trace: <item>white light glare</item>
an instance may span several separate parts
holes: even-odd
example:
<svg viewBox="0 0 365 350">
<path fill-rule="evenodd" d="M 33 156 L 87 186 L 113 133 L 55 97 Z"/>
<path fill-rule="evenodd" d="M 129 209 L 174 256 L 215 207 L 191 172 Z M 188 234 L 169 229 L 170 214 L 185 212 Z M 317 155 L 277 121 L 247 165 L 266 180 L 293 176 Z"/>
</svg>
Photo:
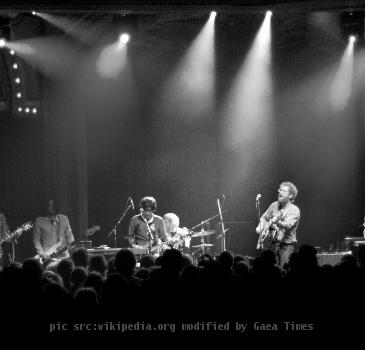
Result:
<svg viewBox="0 0 365 350">
<path fill-rule="evenodd" d="M 119 39 L 120 43 L 125 44 L 129 41 L 130 37 L 128 34 L 122 34 Z"/>
<path fill-rule="evenodd" d="M 4 39 L 0 39 L 0 48 L 1 48 L 5 47 L 6 43 L 6 40 Z"/>
<path fill-rule="evenodd" d="M 15 82 L 16 84 L 20 84 L 20 79 L 18 76 L 16 79 L 15 77 Z"/>
<path fill-rule="evenodd" d="M 10 53 L 12 56 L 15 55 L 15 51 L 13 50 L 11 50 Z"/>
<path fill-rule="evenodd" d="M 17 69 L 18 67 L 17 63 L 14 63 L 12 67 L 14 68 L 12 69 Z"/>
<path fill-rule="evenodd" d="M 37 113 L 37 109 L 35 108 L 33 108 L 32 111 L 33 114 L 36 114 Z"/>
<path fill-rule="evenodd" d="M 354 35 L 350 35 L 349 38 L 350 43 L 352 43 L 352 44 L 356 42 L 356 36 Z"/>
<path fill-rule="evenodd" d="M 25 107 L 25 113 L 29 113 L 30 111 L 31 110 L 27 107 L 26 109 Z"/>
<path fill-rule="evenodd" d="M 214 18 L 216 17 L 217 13 L 216 11 L 212 11 L 210 14 L 211 17 Z"/>
<path fill-rule="evenodd" d="M 17 98 L 21 98 L 21 96 L 22 96 L 20 92 L 19 91 L 16 95 Z"/>
<path fill-rule="evenodd" d="M 18 107 L 18 112 L 22 112 L 22 107 Z"/>
<path fill-rule="evenodd" d="M 271 17 L 273 13 L 272 14 L 272 10 L 271 12 L 270 10 L 266 12 L 266 16 Z"/>
<path fill-rule="evenodd" d="M 36 12 L 34 11 L 32 11 L 32 15 L 36 16 L 34 15 L 36 15 Z"/>
</svg>

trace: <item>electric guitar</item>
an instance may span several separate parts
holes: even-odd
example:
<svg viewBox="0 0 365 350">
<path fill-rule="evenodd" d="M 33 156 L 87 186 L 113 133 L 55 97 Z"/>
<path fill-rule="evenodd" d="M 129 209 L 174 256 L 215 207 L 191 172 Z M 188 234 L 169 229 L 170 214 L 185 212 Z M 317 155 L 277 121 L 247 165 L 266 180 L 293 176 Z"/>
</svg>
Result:
<svg viewBox="0 0 365 350">
<path fill-rule="evenodd" d="M 16 239 L 22 235 L 25 232 L 29 230 L 33 227 L 33 224 L 30 222 L 28 222 L 24 224 L 23 225 L 12 232 L 8 234 L 5 234 L 0 240 L 0 245 L 6 242 L 10 242 L 14 239 Z"/>
<path fill-rule="evenodd" d="M 46 251 L 43 254 L 47 256 L 47 260 L 52 259 L 59 259 L 60 257 L 63 253 L 76 247 L 77 243 L 76 241 L 75 241 L 68 245 L 64 245 L 64 243 L 60 242 L 57 243 L 52 246 Z M 94 235 L 94 233 L 100 230 L 100 226 L 93 226 L 85 231 L 85 236 L 90 237 Z M 45 259 L 42 259 L 40 255 L 38 254 L 33 258 L 39 259 L 43 264 Z"/>
<path fill-rule="evenodd" d="M 177 239 L 172 238 L 171 240 L 168 240 L 159 244 L 156 245 L 151 248 L 151 252 L 159 252 L 159 250 L 165 248 L 169 246 L 172 248 L 176 248 L 184 242 L 185 240 L 186 239 L 192 236 L 195 232 L 186 230 L 189 232 L 180 237 Z"/>
<path fill-rule="evenodd" d="M 258 249 L 256 250 L 264 250 L 268 249 L 273 242 L 274 242 L 277 237 L 278 229 L 277 225 L 276 225 L 279 220 L 281 220 L 283 213 L 278 216 L 270 218 L 270 221 L 260 222 L 256 229 L 256 231 L 259 235 L 256 248 Z"/>
</svg>

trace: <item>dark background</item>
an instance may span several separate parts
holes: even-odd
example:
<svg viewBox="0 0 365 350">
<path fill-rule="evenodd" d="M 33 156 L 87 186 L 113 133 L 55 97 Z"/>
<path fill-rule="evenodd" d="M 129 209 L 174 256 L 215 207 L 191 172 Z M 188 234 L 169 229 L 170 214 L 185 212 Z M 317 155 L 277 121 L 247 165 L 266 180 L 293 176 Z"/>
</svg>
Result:
<svg viewBox="0 0 365 350">
<path fill-rule="evenodd" d="M 274 103 L 272 130 L 273 138 L 269 151 L 254 143 L 253 150 L 242 149 L 240 153 L 229 152 L 224 146 L 223 127 L 226 119 L 222 107 L 230 87 L 263 20 L 263 14 L 224 14 L 216 19 L 216 98 L 214 112 L 205 118 L 185 120 L 166 113 L 160 107 L 162 86 L 206 21 L 206 14 L 167 20 L 155 15 L 141 15 L 134 19 L 133 33 L 128 52 L 128 65 L 120 80 L 106 84 L 91 74 L 88 58 L 93 54 L 92 48 L 78 46 L 81 58 L 58 79 L 46 77 L 36 69 L 22 73 L 30 86 L 37 84 L 44 106 L 40 120 L 15 119 L 9 110 L 2 113 L 0 125 L 0 211 L 5 214 L 12 229 L 38 215 L 40 198 L 52 195 L 59 199 L 63 213 L 69 216 L 76 236 L 81 239 L 87 226 L 98 224 L 102 229 L 93 237 L 94 245 L 113 243 L 106 236 L 124 210 L 126 200 L 130 195 L 137 204 L 143 195 L 152 195 L 158 200 L 158 214 L 175 211 L 180 217 L 182 226 L 192 227 L 217 212 L 216 200 L 223 192 L 226 196 L 225 209 L 229 210 L 225 217 L 226 221 L 239 223 L 228 224 L 228 249 L 241 254 L 255 255 L 255 199 L 257 192 L 262 194 L 262 211 L 274 200 L 281 181 L 293 181 L 299 189 L 297 204 L 303 213 L 298 233 L 298 241 L 324 247 L 342 241 L 346 235 L 360 236 L 364 210 L 364 107 L 361 74 L 355 74 L 361 65 L 355 65 L 354 91 L 349 105 L 341 114 L 330 113 L 326 100 L 328 84 L 335 72 L 347 43 L 341 33 L 336 14 L 317 18 L 313 13 L 279 13 L 274 14 L 272 24 Z M 24 233 L 17 246 L 17 258 L 21 260 L 32 255 L 31 233 Z M 118 246 L 124 246 L 123 236 L 127 233 L 129 219 L 136 211 L 127 214 L 118 231 Z M 45 25 L 34 22 L 41 35 L 61 34 Z M 1 63 L 1 77 L 7 77 L 6 64 Z M 357 43 L 357 53 L 361 59 L 362 43 Z M 24 19 L 23 24 L 29 29 L 30 19 Z M 0 55 L 6 59 L 7 53 L 3 49 Z M 184 106 L 179 106 L 179 112 L 183 114 Z M 8 99 L 4 89 L 3 100 Z M 262 158 L 261 153 L 270 155 Z"/>
</svg>

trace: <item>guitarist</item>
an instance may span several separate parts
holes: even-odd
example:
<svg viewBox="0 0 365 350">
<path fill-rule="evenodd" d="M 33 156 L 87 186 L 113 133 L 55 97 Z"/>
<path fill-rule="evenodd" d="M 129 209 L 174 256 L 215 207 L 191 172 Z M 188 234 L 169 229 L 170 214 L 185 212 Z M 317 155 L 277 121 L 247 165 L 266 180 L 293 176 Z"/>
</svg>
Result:
<svg viewBox="0 0 365 350">
<path fill-rule="evenodd" d="M 4 214 L 0 213 L 0 239 L 4 238 L 9 233 L 9 229 L 7 224 L 6 219 Z M 0 246 L 0 267 L 3 267 L 4 263 L 3 255 L 3 251 L 1 245 Z"/>
<path fill-rule="evenodd" d="M 300 218 L 300 209 L 295 205 L 293 203 L 298 193 L 296 186 L 290 182 L 284 182 L 279 186 L 278 193 L 278 200 L 271 204 L 265 213 L 261 216 L 259 226 L 255 229 L 258 234 L 264 226 L 271 220 L 272 223 L 270 228 L 276 232 L 274 239 L 269 249 L 274 250 L 277 255 L 278 263 L 281 269 L 289 260 L 289 256 L 294 252 L 297 241 L 296 234 Z"/>
<path fill-rule="evenodd" d="M 55 200 L 51 199 L 46 202 L 46 216 L 36 218 L 33 231 L 33 242 L 38 255 L 42 258 L 43 262 L 48 259 L 47 251 L 51 250 L 55 247 L 62 248 L 70 245 L 74 240 L 68 217 L 58 213 L 58 209 Z M 64 258 L 70 256 L 66 249 L 60 256 L 60 258 Z"/>
<path fill-rule="evenodd" d="M 159 239 L 163 242 L 167 240 L 166 229 L 165 224 L 162 218 L 155 214 L 157 207 L 157 203 L 154 197 L 143 197 L 140 203 L 140 214 L 133 216 L 130 222 L 128 238 L 130 243 L 133 248 L 149 248 L 150 240 L 150 234 L 152 234 L 151 241 L 151 246 L 157 245 Z"/>
</svg>

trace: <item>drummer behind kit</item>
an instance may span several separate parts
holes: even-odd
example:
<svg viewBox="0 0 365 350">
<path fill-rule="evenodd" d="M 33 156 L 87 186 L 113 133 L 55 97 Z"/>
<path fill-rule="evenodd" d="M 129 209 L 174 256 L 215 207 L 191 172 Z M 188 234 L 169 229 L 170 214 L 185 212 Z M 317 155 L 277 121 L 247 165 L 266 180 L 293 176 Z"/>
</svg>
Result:
<svg viewBox="0 0 365 350">
<path fill-rule="evenodd" d="M 182 250 L 182 247 L 186 246 L 185 242 L 188 241 L 192 238 L 201 238 L 201 244 L 197 245 L 193 245 L 192 248 L 196 248 L 198 249 L 192 253 L 194 254 L 199 251 L 206 253 L 206 248 L 214 246 L 215 245 L 206 243 L 204 237 L 212 235 L 216 233 L 216 230 L 204 231 L 196 232 L 187 230 L 186 228 L 186 232 L 183 236 L 176 239 L 173 238 L 164 242 L 160 242 L 154 246 L 150 249 L 150 253 L 158 255 L 163 253 L 166 249 L 173 249 Z"/>
</svg>

